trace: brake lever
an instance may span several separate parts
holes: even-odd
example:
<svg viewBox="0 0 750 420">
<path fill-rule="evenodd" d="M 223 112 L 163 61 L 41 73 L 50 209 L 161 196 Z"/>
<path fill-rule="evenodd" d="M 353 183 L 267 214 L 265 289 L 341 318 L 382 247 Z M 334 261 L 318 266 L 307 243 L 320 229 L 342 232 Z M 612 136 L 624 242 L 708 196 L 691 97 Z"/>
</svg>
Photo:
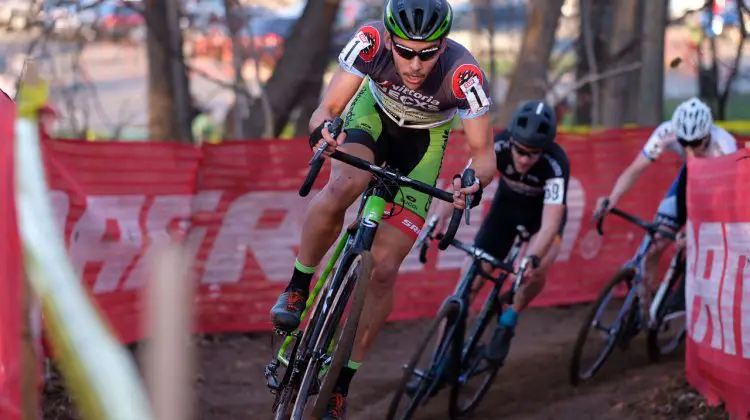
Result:
<svg viewBox="0 0 750 420">
<path fill-rule="evenodd" d="M 332 121 L 326 122 L 325 126 L 328 130 L 332 138 L 335 139 L 341 134 L 341 130 L 343 126 L 343 121 L 339 118 L 337 118 Z M 311 164 L 320 158 L 325 151 L 328 146 L 328 142 L 325 142 L 319 146 L 309 163 Z"/>
<path fill-rule="evenodd" d="M 311 164 L 319 159 L 327 148 L 328 144 L 324 142 L 324 143 L 319 146 L 309 163 Z"/>
</svg>

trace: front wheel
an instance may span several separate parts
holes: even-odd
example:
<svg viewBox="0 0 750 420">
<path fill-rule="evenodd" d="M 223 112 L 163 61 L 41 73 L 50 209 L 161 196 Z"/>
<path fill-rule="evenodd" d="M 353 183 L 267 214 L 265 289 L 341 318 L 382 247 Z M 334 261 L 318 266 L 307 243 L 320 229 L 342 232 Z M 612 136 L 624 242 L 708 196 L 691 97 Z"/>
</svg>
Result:
<svg viewBox="0 0 750 420">
<path fill-rule="evenodd" d="M 684 339 L 686 334 L 685 284 L 685 263 L 684 254 L 682 250 L 675 256 L 675 263 L 657 292 L 654 303 L 655 309 L 653 316 L 653 323 L 649 326 L 647 339 L 648 353 L 652 361 L 657 362 L 662 358 L 671 354 L 678 348 Z"/>
<path fill-rule="evenodd" d="M 311 395 L 317 394 L 312 409 L 312 418 L 320 418 L 324 413 L 341 370 L 349 360 L 372 271 L 373 259 L 369 250 L 349 258 L 340 284 L 336 291 L 329 310 L 322 322 L 322 326 L 317 337 L 309 337 L 315 342 L 302 380 L 292 414 L 292 420 L 299 420 L 306 418 L 305 413 L 311 405 L 307 402 Z M 347 306 L 349 311 L 337 340 L 333 340 Z M 354 299 L 348 306 L 349 297 L 354 290 Z M 334 285 L 338 282 L 334 278 L 331 284 Z M 321 299 L 319 304 L 325 300 Z"/>
<path fill-rule="evenodd" d="M 578 334 L 572 356 L 569 375 L 570 383 L 575 386 L 582 382 L 590 379 L 597 373 L 611 353 L 620 338 L 624 326 L 628 325 L 635 306 L 635 294 L 631 290 L 631 286 L 636 274 L 633 268 L 624 268 L 618 271 L 615 275 L 601 292 L 597 299 L 593 304 Z M 604 339 L 604 346 L 595 354 L 594 361 L 588 364 L 584 360 L 584 349 L 590 330 L 600 332 Z M 608 310 L 607 305 L 613 301 L 614 294 L 619 291 L 627 292 L 625 302 Z M 610 317 L 614 315 L 614 320 L 608 324 L 602 321 L 606 317 Z M 618 302 L 614 302 L 616 306 Z"/>
<path fill-rule="evenodd" d="M 461 371 L 451 392 L 450 411 L 452 418 L 459 418 L 467 415 L 477 407 L 493 383 L 502 364 L 493 362 L 486 359 L 486 352 L 496 324 L 497 314 L 501 311 L 502 305 L 509 303 L 510 297 L 507 293 L 498 300 L 498 292 L 497 288 L 490 293 L 469 334 L 463 353 Z"/>
<path fill-rule="evenodd" d="M 410 361 L 404 367 L 404 373 L 390 405 L 386 420 L 407 420 L 411 419 L 418 407 L 440 391 L 443 386 L 449 385 L 456 376 L 451 376 L 450 367 L 456 366 L 455 358 L 460 357 L 460 346 L 455 345 L 455 334 L 459 334 L 461 308 L 458 302 L 451 301 L 444 305 L 439 311 Z M 438 339 L 442 331 L 442 337 Z"/>
</svg>

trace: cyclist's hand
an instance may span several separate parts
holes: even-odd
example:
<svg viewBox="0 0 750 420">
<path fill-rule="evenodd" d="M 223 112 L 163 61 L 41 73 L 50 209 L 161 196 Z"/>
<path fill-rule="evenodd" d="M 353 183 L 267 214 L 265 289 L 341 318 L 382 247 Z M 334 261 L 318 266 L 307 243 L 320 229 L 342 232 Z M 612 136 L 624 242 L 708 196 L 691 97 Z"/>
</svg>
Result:
<svg viewBox="0 0 750 420">
<path fill-rule="evenodd" d="M 480 189 L 480 185 L 477 183 L 465 188 L 461 188 L 461 181 L 460 177 L 456 177 L 453 181 L 454 196 L 454 200 L 453 204 L 456 209 L 462 210 L 466 208 L 466 196 L 476 193 Z"/>
<path fill-rule="evenodd" d="M 437 218 L 436 226 L 434 232 L 435 234 L 440 233 L 444 233 L 447 228 L 449 222 L 452 215 L 453 206 L 446 202 L 440 202 L 437 206 L 434 214 Z"/>
<path fill-rule="evenodd" d="M 603 197 L 599 197 L 595 206 L 593 214 L 591 218 L 595 220 L 600 218 L 607 211 L 608 211 L 614 207 L 616 203 L 606 196 L 601 196 Z M 606 204 L 607 199 L 610 201 Z"/>
<path fill-rule="evenodd" d="M 337 147 L 343 144 L 346 137 L 346 132 L 342 132 L 336 139 L 332 138 L 330 133 L 327 127 L 324 127 L 321 132 L 322 138 L 316 146 L 316 148 L 320 147 L 324 143 L 328 143 L 324 154 L 329 157 L 335 151 Z"/>
</svg>

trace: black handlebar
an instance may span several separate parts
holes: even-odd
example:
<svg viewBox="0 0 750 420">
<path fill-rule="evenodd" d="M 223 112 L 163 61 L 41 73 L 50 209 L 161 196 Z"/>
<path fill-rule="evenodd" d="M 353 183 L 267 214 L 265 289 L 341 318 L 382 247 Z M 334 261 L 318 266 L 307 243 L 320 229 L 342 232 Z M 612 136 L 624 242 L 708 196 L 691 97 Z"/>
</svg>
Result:
<svg viewBox="0 0 750 420">
<path fill-rule="evenodd" d="M 438 247 L 441 250 L 445 250 L 451 243 L 457 232 L 464 210 L 454 208 L 447 230 L 439 242 Z M 474 170 L 467 167 L 461 177 L 461 182 L 462 188 L 470 187 L 475 181 L 475 174 Z M 466 200 L 466 224 L 470 224 L 469 212 L 472 197 L 467 195 Z"/>
<path fill-rule="evenodd" d="M 675 241 L 676 237 L 675 233 L 665 230 L 660 228 L 660 225 L 653 223 L 649 223 L 642 219 L 632 215 L 617 208 L 611 208 L 608 212 L 616 215 L 634 224 L 647 231 L 647 232 L 652 238 L 657 234 L 670 240 Z M 599 235 L 603 235 L 603 223 L 606 215 L 605 211 L 601 213 L 598 217 L 596 228 Z M 609 204 L 609 200 L 605 200 L 603 204 L 602 208 L 607 208 Z"/>
<path fill-rule="evenodd" d="M 417 180 L 411 179 L 387 168 L 383 168 L 355 156 L 335 150 L 330 157 L 362 170 L 369 172 L 379 178 L 385 178 L 401 186 L 405 186 L 439 199 L 450 203 L 454 202 L 452 194 L 448 192 Z M 310 163 L 310 168 L 298 193 L 303 197 L 308 195 L 321 169 L 325 159 L 322 155 L 328 145 L 324 142 L 317 150 Z M 439 245 L 440 250 L 446 249 L 455 235 L 459 226 L 463 210 L 454 209 L 450 222 L 449 227 Z M 342 118 L 336 118 L 326 126 L 334 139 L 341 133 L 343 126 Z M 462 176 L 462 184 L 465 188 L 475 183 L 474 169 L 466 168 Z M 467 197 L 467 208 L 469 208 L 470 201 Z M 469 218 L 467 213 L 466 221 L 469 225 Z"/>
<path fill-rule="evenodd" d="M 319 146 L 310 162 L 310 168 L 302 185 L 299 191 L 300 196 L 304 197 L 308 195 L 325 161 L 324 157 L 322 155 L 328 145 L 325 142 Z M 343 121 L 341 118 L 337 118 L 332 121 L 327 123 L 326 127 L 334 139 L 340 135 L 343 128 Z"/>
</svg>

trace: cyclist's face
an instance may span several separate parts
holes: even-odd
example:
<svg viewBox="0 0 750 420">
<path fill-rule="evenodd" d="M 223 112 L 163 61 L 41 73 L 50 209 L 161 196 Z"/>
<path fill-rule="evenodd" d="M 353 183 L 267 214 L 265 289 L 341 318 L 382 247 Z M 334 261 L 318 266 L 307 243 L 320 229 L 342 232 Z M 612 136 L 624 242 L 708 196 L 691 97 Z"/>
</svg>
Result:
<svg viewBox="0 0 750 420">
<path fill-rule="evenodd" d="M 683 146 L 686 152 L 689 157 L 700 157 L 705 156 L 707 150 L 710 143 L 710 133 L 701 141 L 695 144 L 695 146 L 691 145 Z"/>
<path fill-rule="evenodd" d="M 538 162 L 542 154 L 542 150 L 532 150 L 518 144 L 511 140 L 513 161 L 515 169 L 520 173 L 525 173 Z"/>
<path fill-rule="evenodd" d="M 399 75 L 407 88 L 414 90 L 420 87 L 429 73 L 430 73 L 436 64 L 438 58 L 445 48 L 445 43 L 441 41 L 433 41 L 429 42 L 408 40 L 386 34 L 387 41 L 386 46 L 392 50 L 394 62 Z"/>
</svg>

